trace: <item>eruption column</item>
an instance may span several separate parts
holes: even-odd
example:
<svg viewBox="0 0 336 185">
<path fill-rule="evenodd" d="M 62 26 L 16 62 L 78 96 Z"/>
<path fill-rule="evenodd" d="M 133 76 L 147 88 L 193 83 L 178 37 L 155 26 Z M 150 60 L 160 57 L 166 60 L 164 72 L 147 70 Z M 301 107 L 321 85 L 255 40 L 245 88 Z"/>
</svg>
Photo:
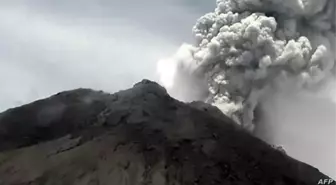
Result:
<svg viewBox="0 0 336 185">
<path fill-rule="evenodd" d="M 323 86 L 326 82 L 335 77 L 335 41 L 336 37 L 335 28 L 335 0 L 264 0 L 217 0 L 217 6 L 214 11 L 203 16 L 198 20 L 193 28 L 195 44 L 183 44 L 176 55 L 167 60 L 160 61 L 160 72 L 162 82 L 172 94 L 178 94 L 180 99 L 190 98 L 202 100 L 217 106 L 227 115 L 231 117 L 248 130 L 253 131 L 255 126 L 255 115 L 257 106 L 262 102 L 263 98 L 276 91 L 296 92 L 303 91 L 312 93 Z M 170 70 L 161 70 L 168 66 Z"/>
</svg>

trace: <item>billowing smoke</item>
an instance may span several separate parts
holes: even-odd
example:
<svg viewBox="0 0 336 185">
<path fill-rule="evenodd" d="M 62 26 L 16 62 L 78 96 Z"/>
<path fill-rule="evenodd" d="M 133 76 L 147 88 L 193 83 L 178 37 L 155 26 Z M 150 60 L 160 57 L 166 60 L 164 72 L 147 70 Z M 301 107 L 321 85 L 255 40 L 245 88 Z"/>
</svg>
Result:
<svg viewBox="0 0 336 185">
<path fill-rule="evenodd" d="M 206 101 L 215 105 L 249 130 L 254 129 L 255 110 L 258 104 L 266 94 L 275 89 L 280 90 L 288 90 L 315 89 L 323 84 L 335 71 L 335 0 L 289 0 L 285 1 L 275 0 L 217 0 L 217 7 L 214 12 L 209 13 L 201 17 L 193 28 L 193 32 L 196 42 L 192 45 L 183 45 L 175 56 L 171 59 L 159 62 L 162 83 L 174 91 L 178 89 L 187 89 L 181 83 L 193 88 L 192 94 L 178 92 L 178 96 L 193 97 L 199 96 L 205 92 L 197 94 L 196 81 L 191 85 L 180 77 L 182 73 L 192 79 L 197 78 L 198 84 L 207 84 L 207 97 Z"/>
<path fill-rule="evenodd" d="M 335 14 L 336 0 L 217 0 L 217 6 L 214 11 L 205 15 L 198 19 L 192 31 L 195 38 L 195 43 L 189 44 L 183 44 L 176 54 L 170 58 L 159 61 L 159 71 L 162 84 L 166 86 L 171 95 L 185 101 L 202 100 L 215 105 L 249 131 L 253 133 L 264 112 L 263 102 L 270 98 L 276 92 L 285 94 L 282 98 L 290 94 L 298 94 L 308 97 L 315 94 L 321 94 L 320 89 L 326 89 L 335 78 L 336 28 Z"/>
</svg>

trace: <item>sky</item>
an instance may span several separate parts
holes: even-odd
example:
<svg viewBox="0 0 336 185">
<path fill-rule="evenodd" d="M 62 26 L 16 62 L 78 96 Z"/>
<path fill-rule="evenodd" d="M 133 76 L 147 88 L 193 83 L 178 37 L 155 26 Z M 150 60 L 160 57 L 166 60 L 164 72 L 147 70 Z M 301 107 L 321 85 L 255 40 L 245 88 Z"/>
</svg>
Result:
<svg viewBox="0 0 336 185">
<path fill-rule="evenodd" d="M 83 87 L 113 92 L 130 87 L 135 83 L 145 78 L 156 80 L 156 62 L 161 58 L 172 54 L 182 42 L 191 41 L 191 29 L 196 19 L 213 8 L 215 3 L 204 3 L 204 1 L 186 0 L 148 0 L 144 1 L 132 0 L 125 1 L 119 0 L 84 0 L 79 3 L 75 1 L 61 0 L 57 1 L 49 0 L 15 0 L 11 1 L 0 1 L 0 111 L 52 95 L 60 91 Z"/>
<path fill-rule="evenodd" d="M 156 70 L 157 60 L 173 55 L 183 42 L 192 42 L 191 30 L 197 19 L 206 13 L 212 11 L 215 6 L 215 0 L 211 3 L 207 0 L 103 0 L 83 0 L 79 1 L 57 0 L 1 0 L 0 5 L 0 112 L 35 100 L 47 97 L 60 91 L 83 87 L 106 91 L 111 93 L 131 87 L 135 83 L 145 78 L 157 80 Z M 277 144 L 285 145 L 288 152 L 294 157 L 319 167 L 330 175 L 334 175 L 336 161 L 334 156 L 336 143 L 335 136 L 336 125 L 322 120 L 335 120 L 335 103 L 321 99 L 301 100 L 297 97 L 273 98 L 264 104 L 264 108 L 275 109 L 274 113 L 267 116 L 271 123 L 260 128 L 268 131 L 261 134 L 266 141 Z"/>
</svg>

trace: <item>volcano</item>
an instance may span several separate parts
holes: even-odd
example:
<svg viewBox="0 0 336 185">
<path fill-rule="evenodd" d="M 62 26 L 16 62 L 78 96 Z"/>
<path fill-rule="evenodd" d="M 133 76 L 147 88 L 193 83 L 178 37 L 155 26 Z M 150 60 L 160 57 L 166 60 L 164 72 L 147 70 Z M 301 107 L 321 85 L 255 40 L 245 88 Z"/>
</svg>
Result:
<svg viewBox="0 0 336 185">
<path fill-rule="evenodd" d="M 211 184 L 276 185 L 314 184 L 333 181 L 316 168 L 287 156 L 285 152 L 274 147 L 255 137 L 221 112 L 217 107 L 201 102 L 184 103 L 176 100 L 169 96 L 165 89 L 156 83 L 148 80 L 143 80 L 129 89 L 112 94 L 88 89 L 78 89 L 62 92 L 47 98 L 26 105 L 8 110 L 0 114 L 0 185 L 48 185 L 65 184 L 96 185 L 100 184 L 119 185 L 207 185 Z"/>
</svg>

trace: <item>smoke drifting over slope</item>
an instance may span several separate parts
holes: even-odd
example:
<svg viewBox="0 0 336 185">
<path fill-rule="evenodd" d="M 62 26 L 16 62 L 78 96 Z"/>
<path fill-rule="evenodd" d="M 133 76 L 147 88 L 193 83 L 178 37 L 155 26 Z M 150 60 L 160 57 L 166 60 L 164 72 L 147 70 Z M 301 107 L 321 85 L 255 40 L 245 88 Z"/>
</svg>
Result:
<svg viewBox="0 0 336 185">
<path fill-rule="evenodd" d="M 320 94 L 321 89 L 329 85 L 335 78 L 335 56 L 336 50 L 335 46 L 336 32 L 335 9 L 336 5 L 335 0 L 288 0 L 284 1 L 274 0 L 217 0 L 217 6 L 214 11 L 203 16 L 198 20 L 193 28 L 193 34 L 195 38 L 195 43 L 182 45 L 177 54 L 169 59 L 159 61 L 159 70 L 162 84 L 166 86 L 172 95 L 183 100 L 203 100 L 216 106 L 251 132 L 255 131 L 256 124 L 260 123 L 266 113 L 272 114 L 272 111 L 261 108 L 263 102 L 270 98 L 276 92 L 284 97 L 296 94 L 307 98 Z M 331 124 L 335 126 L 336 120 L 330 119 Z M 336 178 L 336 170 L 332 173 Z"/>
</svg>

